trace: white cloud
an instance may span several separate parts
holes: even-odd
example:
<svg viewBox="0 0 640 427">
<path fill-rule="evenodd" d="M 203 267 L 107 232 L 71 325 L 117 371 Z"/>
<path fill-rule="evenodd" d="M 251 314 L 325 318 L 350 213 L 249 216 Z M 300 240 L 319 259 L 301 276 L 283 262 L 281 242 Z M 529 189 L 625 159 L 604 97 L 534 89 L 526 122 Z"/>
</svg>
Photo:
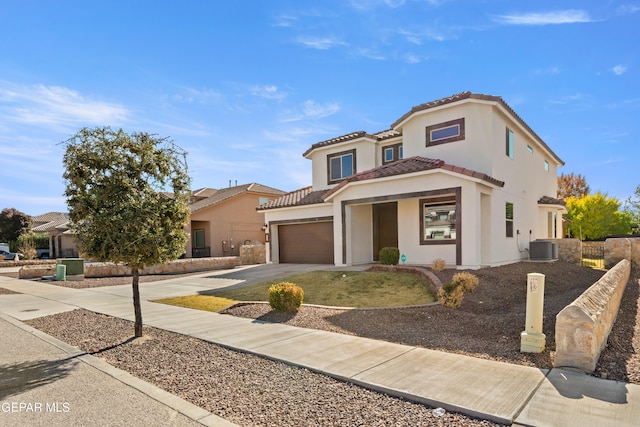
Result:
<svg viewBox="0 0 640 427">
<path fill-rule="evenodd" d="M 387 59 L 387 57 L 381 54 L 375 52 L 370 49 L 366 48 L 361 48 L 357 50 L 357 54 L 365 58 L 382 61 Z"/>
<path fill-rule="evenodd" d="M 181 92 L 170 96 L 170 100 L 183 103 L 199 103 L 203 104 L 211 100 L 216 100 L 220 99 L 221 95 L 220 93 L 214 90 L 210 89 L 197 89 L 189 87 L 181 87 Z"/>
<path fill-rule="evenodd" d="M 421 60 L 417 55 L 409 53 L 410 54 L 407 54 L 403 55 L 403 58 L 406 63 L 412 64 L 416 64 L 421 62 Z"/>
<path fill-rule="evenodd" d="M 500 23 L 511 25 L 547 25 L 566 24 L 592 22 L 592 20 L 587 12 L 582 10 L 564 10 L 541 13 L 527 13 L 495 16 L 494 20 Z"/>
<path fill-rule="evenodd" d="M 27 86 L 11 85 L 0 81 L 0 108 L 5 118 L 15 122 L 60 128 L 74 127 L 80 125 L 106 125 L 125 122 L 128 120 L 130 113 L 126 108 L 118 104 L 105 102 L 86 98 L 78 92 L 65 87 L 40 85 Z"/>
<path fill-rule="evenodd" d="M 336 113 L 340 110 L 340 106 L 337 102 L 333 102 L 324 104 L 319 104 L 311 100 L 306 100 L 303 106 L 303 110 L 304 114 L 307 118 L 319 118 L 326 117 L 332 115 Z"/>
<path fill-rule="evenodd" d="M 297 42 L 307 47 L 319 50 L 328 50 L 335 47 L 340 46 L 344 46 L 347 44 L 335 38 L 327 37 L 322 38 L 306 37 L 301 37 L 297 39 Z"/>
<path fill-rule="evenodd" d="M 276 21 L 274 25 L 278 27 L 292 27 L 296 22 L 297 24 L 298 19 L 297 17 L 289 15 L 281 15 L 274 17 L 275 21 Z"/>
<path fill-rule="evenodd" d="M 640 6 L 634 5 L 621 5 L 618 9 L 618 13 L 621 14 L 632 14 L 637 12 L 640 11 Z"/>
<path fill-rule="evenodd" d="M 399 34 L 404 35 L 408 42 L 418 45 L 422 45 L 424 39 L 437 41 L 441 42 L 447 40 L 448 37 L 437 31 L 433 29 L 423 29 L 425 30 L 415 32 L 402 29 L 399 30 Z"/>
<path fill-rule="evenodd" d="M 618 76 L 623 74 L 627 71 L 627 67 L 626 67 L 622 65 L 615 65 L 611 70 L 614 74 L 618 75 Z"/>
<path fill-rule="evenodd" d="M 560 73 L 560 68 L 556 66 L 551 66 L 551 67 L 540 69 L 536 69 L 531 72 L 535 75 L 555 75 Z"/>
<path fill-rule="evenodd" d="M 323 104 L 319 104 L 312 100 L 308 100 L 303 103 L 300 110 L 294 112 L 290 111 L 284 112 L 283 116 L 278 122 L 285 123 L 293 122 L 310 119 L 313 120 L 318 119 L 332 115 L 340 111 L 340 104 L 337 102 L 331 102 Z"/>
<path fill-rule="evenodd" d="M 274 85 L 256 85 L 249 88 L 250 92 L 252 95 L 267 99 L 278 100 L 284 99 L 288 95 L 284 92 L 279 91 L 278 87 Z"/>
</svg>

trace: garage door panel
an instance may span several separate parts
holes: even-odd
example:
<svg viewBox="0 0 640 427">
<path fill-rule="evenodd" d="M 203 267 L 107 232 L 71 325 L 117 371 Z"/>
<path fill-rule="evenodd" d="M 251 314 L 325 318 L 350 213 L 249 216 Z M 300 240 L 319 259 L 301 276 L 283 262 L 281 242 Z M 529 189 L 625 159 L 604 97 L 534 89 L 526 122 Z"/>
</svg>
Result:
<svg viewBox="0 0 640 427">
<path fill-rule="evenodd" d="M 333 249 L 333 222 L 317 222 L 312 223 L 280 225 L 278 228 L 279 252 L 279 257 L 280 263 L 300 263 L 323 264 L 334 264 Z"/>
</svg>

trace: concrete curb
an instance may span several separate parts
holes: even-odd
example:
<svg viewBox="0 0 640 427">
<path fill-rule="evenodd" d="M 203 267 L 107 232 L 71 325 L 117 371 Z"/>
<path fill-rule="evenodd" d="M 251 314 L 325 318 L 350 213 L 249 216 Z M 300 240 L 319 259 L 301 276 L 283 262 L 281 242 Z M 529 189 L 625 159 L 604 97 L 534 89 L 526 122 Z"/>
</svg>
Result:
<svg viewBox="0 0 640 427">
<path fill-rule="evenodd" d="M 0 318 L 34 336 L 58 348 L 68 354 L 69 358 L 74 358 L 110 376 L 123 384 L 141 392 L 160 403 L 205 426 L 214 427 L 231 427 L 236 425 L 156 386 L 133 376 L 127 372 L 119 369 L 96 357 L 27 325 L 12 317 L 0 312 Z"/>
</svg>

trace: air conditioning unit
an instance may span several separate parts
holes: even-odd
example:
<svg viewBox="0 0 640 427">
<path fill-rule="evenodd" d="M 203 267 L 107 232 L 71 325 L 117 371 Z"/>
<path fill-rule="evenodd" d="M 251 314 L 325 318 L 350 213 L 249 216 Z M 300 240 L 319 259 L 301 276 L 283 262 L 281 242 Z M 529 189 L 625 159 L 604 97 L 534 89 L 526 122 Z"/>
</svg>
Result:
<svg viewBox="0 0 640 427">
<path fill-rule="evenodd" d="M 531 241 L 529 251 L 531 261 L 532 260 L 536 260 L 540 261 L 547 260 L 553 260 L 558 258 L 558 247 L 557 243 L 549 241 L 541 240 Z"/>
</svg>

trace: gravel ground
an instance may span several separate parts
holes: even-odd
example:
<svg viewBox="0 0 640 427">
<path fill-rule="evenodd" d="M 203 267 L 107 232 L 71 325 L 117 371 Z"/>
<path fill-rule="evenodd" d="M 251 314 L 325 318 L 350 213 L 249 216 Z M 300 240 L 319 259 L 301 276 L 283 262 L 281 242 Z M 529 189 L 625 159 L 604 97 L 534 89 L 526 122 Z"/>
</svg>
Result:
<svg viewBox="0 0 640 427">
<path fill-rule="evenodd" d="M 233 352 L 195 339 L 151 328 L 145 328 L 145 338 L 127 342 L 133 328 L 129 322 L 81 310 L 32 320 L 29 324 L 71 344 L 104 358 L 111 363 L 240 425 L 463 425 L 474 426 L 495 424 L 457 414 L 448 413 L 439 418 L 434 417 L 431 408 L 373 392 L 301 369 L 246 354 Z M 551 368 L 553 359 L 555 315 L 605 273 L 561 262 L 549 263 L 524 263 L 473 271 L 481 280 L 476 292 L 466 295 L 460 309 L 452 310 L 437 305 L 403 308 L 343 310 L 303 306 L 297 315 L 276 314 L 265 304 L 247 304 L 227 310 L 229 314 L 268 321 L 362 336 L 540 368 Z M 640 271 L 634 270 L 622 300 L 619 315 L 594 375 L 640 384 Z M 526 273 L 542 273 L 546 276 L 543 332 L 546 336 L 546 350 L 540 354 L 520 354 L 520 333 L 524 328 L 526 300 Z M 443 282 L 449 281 L 456 270 L 437 273 Z M 103 279 L 102 284 L 123 284 Z M 90 278 L 85 285 L 92 286 Z"/>
<path fill-rule="evenodd" d="M 309 425 L 372 426 L 495 426 L 499 424 L 448 412 L 440 417 L 435 416 L 432 408 L 372 391 L 306 370 L 252 355 L 236 352 L 193 338 L 149 327 L 144 327 L 144 338 L 134 340 L 130 339 L 133 326 L 131 322 L 82 310 L 76 310 L 25 322 L 32 326 L 106 360 L 110 364 L 133 374 L 228 420 L 243 426 L 294 426 Z"/>
</svg>

